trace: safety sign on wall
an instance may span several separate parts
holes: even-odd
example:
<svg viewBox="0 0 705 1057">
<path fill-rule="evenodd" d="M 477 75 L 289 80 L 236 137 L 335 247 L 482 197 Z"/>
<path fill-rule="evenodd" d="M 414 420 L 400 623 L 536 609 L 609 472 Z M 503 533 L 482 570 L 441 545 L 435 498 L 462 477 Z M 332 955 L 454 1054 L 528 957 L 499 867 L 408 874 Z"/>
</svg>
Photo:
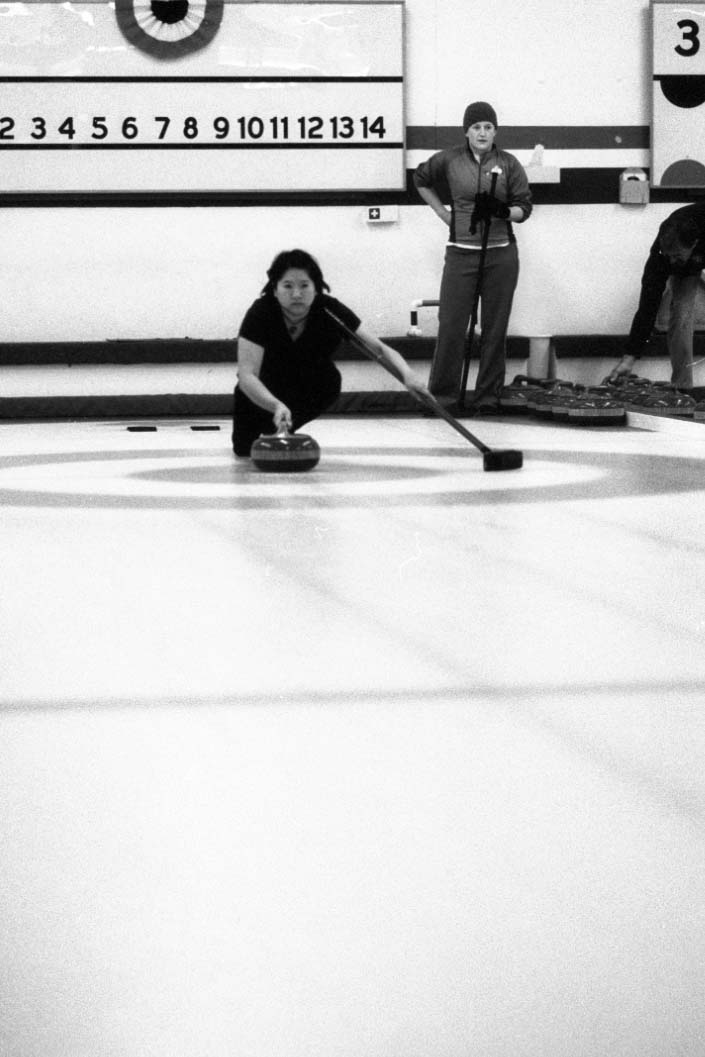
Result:
<svg viewBox="0 0 705 1057">
<path fill-rule="evenodd" d="M 705 188 L 705 3 L 675 3 L 671 0 L 652 0 L 653 90 L 651 137 L 651 184 L 666 188 Z"/>
<path fill-rule="evenodd" d="M 403 189 L 405 183 L 403 93 L 403 2 L 264 3 L 222 0 L 0 0 L 0 192 L 287 192 Z"/>
</svg>

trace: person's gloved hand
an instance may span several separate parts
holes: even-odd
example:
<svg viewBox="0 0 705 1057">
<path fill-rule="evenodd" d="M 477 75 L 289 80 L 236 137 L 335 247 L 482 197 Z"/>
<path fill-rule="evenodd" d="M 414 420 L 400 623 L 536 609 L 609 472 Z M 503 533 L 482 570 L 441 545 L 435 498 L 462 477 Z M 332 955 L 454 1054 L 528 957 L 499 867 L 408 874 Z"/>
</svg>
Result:
<svg viewBox="0 0 705 1057">
<path fill-rule="evenodd" d="M 483 196 L 486 202 L 486 207 L 490 215 L 503 219 L 508 219 L 510 215 L 510 208 L 506 202 L 502 201 L 495 196 L 483 191 Z"/>
<path fill-rule="evenodd" d="M 478 192 L 475 196 L 474 200 L 475 204 L 471 218 L 470 233 L 475 234 L 478 224 L 482 224 L 490 221 L 493 217 L 497 217 L 501 219 L 508 219 L 510 215 L 510 207 L 504 202 L 487 192 Z"/>
</svg>

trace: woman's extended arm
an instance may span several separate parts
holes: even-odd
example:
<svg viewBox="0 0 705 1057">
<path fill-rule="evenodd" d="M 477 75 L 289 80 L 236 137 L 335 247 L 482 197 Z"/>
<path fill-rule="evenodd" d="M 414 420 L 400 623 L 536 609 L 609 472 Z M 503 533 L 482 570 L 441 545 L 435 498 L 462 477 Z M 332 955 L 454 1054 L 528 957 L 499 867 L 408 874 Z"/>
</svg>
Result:
<svg viewBox="0 0 705 1057">
<path fill-rule="evenodd" d="M 398 375 L 403 384 L 412 392 L 428 394 L 427 387 L 415 372 L 410 367 L 400 353 L 373 335 L 359 327 L 356 332 L 357 336 L 380 355 L 387 365 L 391 367 L 394 373 Z"/>
<path fill-rule="evenodd" d="M 251 401 L 264 410 L 271 413 L 277 430 L 284 425 L 290 428 L 292 424 L 292 417 L 290 409 L 281 401 L 277 399 L 259 378 L 264 352 L 263 347 L 243 337 L 238 337 L 238 382 L 241 390 Z"/>
</svg>

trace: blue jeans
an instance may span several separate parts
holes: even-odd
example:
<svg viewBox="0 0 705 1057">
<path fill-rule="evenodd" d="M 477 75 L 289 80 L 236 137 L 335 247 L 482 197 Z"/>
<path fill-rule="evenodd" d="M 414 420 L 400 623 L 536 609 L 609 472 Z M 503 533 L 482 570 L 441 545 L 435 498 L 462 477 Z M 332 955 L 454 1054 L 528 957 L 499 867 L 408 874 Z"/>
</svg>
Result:
<svg viewBox="0 0 705 1057">
<path fill-rule="evenodd" d="M 442 402 L 455 402 L 459 399 L 465 344 L 465 337 L 471 315 L 479 269 L 480 252 L 447 246 L 439 299 L 439 329 L 429 381 L 429 390 Z M 514 293 L 518 281 L 519 263 L 516 242 L 507 246 L 488 249 L 485 260 L 479 310 L 481 332 L 479 346 L 480 363 L 475 389 L 476 398 L 481 396 L 498 397 L 504 385 L 507 331 Z"/>
</svg>

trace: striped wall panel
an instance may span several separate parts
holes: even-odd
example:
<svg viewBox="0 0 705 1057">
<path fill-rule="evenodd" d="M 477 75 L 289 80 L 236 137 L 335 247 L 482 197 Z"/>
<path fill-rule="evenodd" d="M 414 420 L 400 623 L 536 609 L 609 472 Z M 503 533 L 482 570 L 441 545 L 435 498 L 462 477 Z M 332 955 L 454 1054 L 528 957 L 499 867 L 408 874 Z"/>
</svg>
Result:
<svg viewBox="0 0 705 1057">
<path fill-rule="evenodd" d="M 497 143 L 516 154 L 525 165 L 537 144 L 544 146 L 546 165 L 561 168 L 560 183 L 533 183 L 532 192 L 536 204 L 589 204 L 612 203 L 618 200 L 619 176 L 626 167 L 642 167 L 649 176 L 650 127 L 646 126 L 508 126 L 500 128 Z M 433 152 L 462 142 L 462 129 L 451 126 L 407 126 L 405 140 L 407 171 L 406 187 L 402 191 L 330 192 L 121 192 L 93 192 L 0 193 L 0 204 L 4 207 L 175 207 L 204 206 L 245 207 L 262 204 L 274 207 L 307 206 L 363 206 L 372 204 L 408 206 L 423 205 L 413 186 L 413 172 L 417 164 Z M 664 189 L 651 187 L 650 197 L 653 202 L 687 202 L 703 196 L 704 191 L 678 188 Z"/>
</svg>

